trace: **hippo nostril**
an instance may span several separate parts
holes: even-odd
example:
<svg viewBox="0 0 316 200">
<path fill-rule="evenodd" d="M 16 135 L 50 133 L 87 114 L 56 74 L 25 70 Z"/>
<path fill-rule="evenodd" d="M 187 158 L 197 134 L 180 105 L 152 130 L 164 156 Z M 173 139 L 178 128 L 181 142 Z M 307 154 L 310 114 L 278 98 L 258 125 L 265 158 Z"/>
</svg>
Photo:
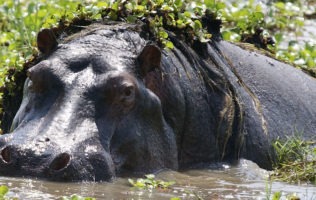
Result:
<svg viewBox="0 0 316 200">
<path fill-rule="evenodd" d="M 67 153 L 64 153 L 60 154 L 54 159 L 50 165 L 50 168 L 56 171 L 58 171 L 68 166 L 68 165 L 70 161 L 70 155 Z"/>
<path fill-rule="evenodd" d="M 2 149 L 1 154 L 2 159 L 5 163 L 9 163 L 11 160 L 11 153 L 9 147 L 4 147 L 6 148 Z"/>
</svg>

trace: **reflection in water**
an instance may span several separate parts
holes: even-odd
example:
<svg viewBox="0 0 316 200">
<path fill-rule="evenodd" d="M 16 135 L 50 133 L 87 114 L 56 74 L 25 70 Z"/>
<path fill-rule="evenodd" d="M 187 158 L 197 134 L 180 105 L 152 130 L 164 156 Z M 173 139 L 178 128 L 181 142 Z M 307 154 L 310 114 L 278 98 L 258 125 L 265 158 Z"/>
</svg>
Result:
<svg viewBox="0 0 316 200">
<path fill-rule="evenodd" d="M 62 183 L 41 181 L 41 180 L 0 177 L 0 185 L 4 184 L 10 186 L 10 197 L 17 197 L 20 199 L 44 200 L 57 199 L 62 196 L 69 196 L 72 194 L 78 194 L 82 196 L 90 196 L 99 199 L 147 199 L 164 200 L 173 197 L 179 197 L 182 199 L 207 199 L 266 199 L 267 194 L 266 189 L 269 185 L 267 178 L 268 172 L 257 167 L 257 165 L 249 161 L 241 160 L 240 164 L 234 168 L 223 164 L 222 170 L 192 170 L 180 173 L 172 171 L 161 172 L 156 178 L 168 181 L 176 180 L 176 184 L 169 191 L 155 190 L 151 192 L 131 188 L 128 184 L 127 179 L 120 178 L 111 183 L 90 183 L 86 182 L 80 183 Z M 276 191 L 282 191 L 284 195 L 295 193 L 303 200 L 316 200 L 316 187 L 311 185 L 303 185 L 299 186 L 276 182 L 272 182 L 272 193 Z"/>
</svg>

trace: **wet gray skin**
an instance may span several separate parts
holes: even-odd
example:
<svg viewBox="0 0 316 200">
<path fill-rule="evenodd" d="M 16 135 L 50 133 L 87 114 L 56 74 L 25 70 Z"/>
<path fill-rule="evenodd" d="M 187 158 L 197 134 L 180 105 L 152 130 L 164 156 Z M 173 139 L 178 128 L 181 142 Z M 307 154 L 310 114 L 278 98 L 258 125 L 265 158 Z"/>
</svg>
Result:
<svg viewBox="0 0 316 200">
<path fill-rule="evenodd" d="M 153 45 L 144 50 L 145 42 L 133 32 L 120 33 L 108 30 L 97 30 L 94 34 L 76 38 L 64 44 L 60 44 L 52 54 L 35 66 L 28 70 L 28 78 L 25 84 L 23 102 L 13 122 L 13 133 L 1 136 L 1 148 L 0 171 L 2 175 L 15 176 L 30 176 L 43 177 L 54 180 L 109 180 L 119 173 L 131 170 L 136 173 L 153 171 L 163 168 L 177 168 L 176 159 L 176 146 L 173 132 L 164 120 L 159 99 L 150 90 L 146 89 L 140 77 L 135 76 L 134 69 L 137 58 L 143 48 L 143 54 L 152 49 L 160 51 Z M 144 56 L 138 62 L 144 62 L 151 57 Z M 136 37 L 133 41 L 128 37 Z M 126 41 L 127 36 L 130 41 Z"/>
<path fill-rule="evenodd" d="M 58 44 L 42 32 L 38 38 L 38 46 L 45 56 L 42 61 L 28 70 L 28 78 L 25 83 L 23 100 L 20 108 L 13 121 L 11 134 L 6 134 L 0 137 L 0 174 L 7 176 L 27 176 L 66 181 L 91 180 L 110 180 L 117 176 L 130 176 L 156 172 L 165 169 L 182 169 L 206 167 L 218 162 L 234 162 L 243 157 L 254 161 L 263 168 L 270 169 L 276 159 L 270 143 L 278 137 L 284 137 L 295 130 L 304 131 L 303 137 L 312 139 L 316 129 L 316 106 L 313 106 L 312 99 L 316 99 L 316 80 L 285 64 L 253 52 L 247 51 L 225 41 L 215 41 L 192 48 L 170 35 L 175 46 L 173 50 L 162 50 L 140 36 L 133 26 L 121 25 L 94 25 Z M 287 79 L 280 82 L 281 76 Z"/>
</svg>

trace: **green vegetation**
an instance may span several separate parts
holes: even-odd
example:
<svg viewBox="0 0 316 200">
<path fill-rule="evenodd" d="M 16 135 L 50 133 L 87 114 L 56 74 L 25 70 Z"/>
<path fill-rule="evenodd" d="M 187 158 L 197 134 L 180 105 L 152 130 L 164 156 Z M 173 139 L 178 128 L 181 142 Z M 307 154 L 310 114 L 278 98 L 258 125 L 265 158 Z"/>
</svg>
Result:
<svg viewBox="0 0 316 200">
<path fill-rule="evenodd" d="M 174 184 L 176 183 L 172 181 L 168 182 L 160 180 L 156 180 L 155 177 L 155 175 L 151 174 L 147 174 L 149 175 L 145 175 L 145 178 L 138 178 L 137 180 L 129 179 L 128 180 L 129 183 L 134 187 L 140 189 L 145 189 L 150 190 L 158 188 L 161 189 L 167 189 Z"/>
<path fill-rule="evenodd" d="M 294 193 L 295 194 L 291 194 L 284 196 L 282 196 L 281 192 L 275 192 L 272 196 L 271 198 L 267 198 L 267 200 L 279 200 L 283 199 L 288 200 L 300 200 L 300 198 Z"/>
<path fill-rule="evenodd" d="M 278 164 L 275 167 L 275 169 L 272 174 L 272 179 L 277 180 L 293 183 L 297 183 L 306 182 L 311 183 L 316 185 L 316 141 L 305 141 L 301 139 L 301 138 L 297 136 L 293 136 L 284 140 L 279 140 L 275 141 L 273 145 L 276 151 L 278 160 L 277 161 Z"/>
<path fill-rule="evenodd" d="M 175 183 L 174 181 L 167 181 L 157 180 L 153 174 L 149 174 L 144 176 L 146 177 L 144 178 L 138 178 L 137 180 L 129 179 L 128 180 L 128 181 L 132 187 L 142 190 L 147 190 L 151 192 L 155 189 L 159 189 L 161 191 L 169 191 L 171 188 Z M 194 196 L 196 200 L 202 200 L 204 199 L 197 194 L 197 193 L 189 191 L 184 191 L 184 193 Z M 173 197 L 169 199 L 172 200 L 181 200 L 181 198 L 179 197 Z"/>
<path fill-rule="evenodd" d="M 316 2 L 313 0 L 299 1 L 301 0 L 287 1 L 275 1 L 268 6 L 257 4 L 252 0 L 247 1 L 235 1 L 231 4 L 227 4 L 225 9 L 221 10 L 221 18 L 224 22 L 224 25 L 222 33 L 224 39 L 237 42 L 252 42 L 257 46 L 265 48 L 272 52 L 276 58 L 277 58 L 295 65 L 310 73 L 315 76 L 316 74 L 316 41 L 309 37 L 307 41 L 302 41 L 303 32 L 302 31 L 305 24 L 305 19 L 315 17 L 316 9 Z M 271 39 L 276 43 L 273 45 Z"/>
<path fill-rule="evenodd" d="M 0 188 L 0 200 L 18 200 L 15 198 L 11 198 L 7 197 L 7 193 L 9 192 L 9 188 L 7 186 L 3 185 L 1 185 Z"/>
<path fill-rule="evenodd" d="M 74 194 L 68 197 L 66 196 L 61 197 L 61 200 L 97 200 L 95 198 L 89 197 L 84 197 Z"/>
<path fill-rule="evenodd" d="M 51 22 L 52 20 L 56 22 L 56 20 L 62 18 L 63 15 L 67 16 L 66 9 L 70 13 L 76 11 L 75 7 L 78 3 L 60 0 L 58 1 L 39 1 L 35 0 L 31 1 L 20 1 L 9 0 L 0 3 L 0 28 L 1 32 L 0 39 L 0 43 L 1 47 L 0 52 L 0 86 L 4 85 L 5 75 L 9 69 L 15 68 L 17 70 L 21 70 L 24 63 L 37 53 L 36 44 L 36 36 L 38 31 L 44 26 Z"/>
<path fill-rule="evenodd" d="M 128 181 L 132 187 L 141 190 L 146 190 L 150 192 L 158 188 L 160 192 L 166 191 L 167 192 L 171 190 L 172 190 L 173 186 L 175 183 L 174 181 L 168 181 L 156 180 L 155 176 L 151 174 L 147 175 L 145 175 L 145 178 L 140 178 L 136 180 L 130 179 L 128 179 Z M 267 183 L 266 192 L 265 190 L 266 196 L 265 200 L 282 200 L 280 199 L 289 200 L 300 200 L 300 199 L 295 193 L 287 194 L 282 194 L 281 190 L 272 194 L 272 180 L 271 180 Z M 182 192 L 192 197 L 197 200 L 204 200 L 204 197 L 203 197 L 196 192 L 187 190 L 185 190 Z M 177 197 L 173 197 L 169 199 L 172 200 L 180 200 L 183 198 Z"/>
<path fill-rule="evenodd" d="M 295 41 L 290 41 L 289 45 L 282 46 L 281 43 L 287 39 L 285 33 L 289 32 L 293 33 L 297 36 L 301 34 L 301 30 L 304 24 L 304 17 L 309 13 L 316 13 L 316 8 L 310 5 L 312 1 L 295 1 L 295 3 L 278 1 L 274 3 L 268 8 L 264 9 L 262 5 L 256 3 L 252 0 L 247 1 L 235 0 L 230 4 L 220 0 L 202 0 L 191 2 L 192 1 L 169 0 L 131 0 L 127 1 L 119 0 L 112 3 L 108 0 L 95 3 L 90 3 L 84 2 L 80 4 L 74 0 L 42 0 L 20 1 L 7 0 L 2 3 L 0 7 L 0 28 L 2 33 L 0 37 L 1 52 L 0 57 L 0 77 L 2 77 L 0 85 L 4 84 L 4 80 L 5 74 L 11 66 L 20 70 L 22 65 L 36 53 L 35 42 L 36 35 L 40 28 L 56 26 L 58 22 L 66 23 L 76 18 L 105 19 L 126 21 L 132 23 L 145 17 L 149 19 L 150 27 L 160 41 L 166 46 L 172 48 L 172 44 L 168 40 L 168 34 L 165 30 L 175 30 L 180 29 L 183 33 L 187 33 L 190 38 L 198 39 L 203 42 L 208 41 L 211 36 L 203 27 L 201 19 L 205 12 L 215 18 L 223 20 L 223 29 L 222 33 L 224 39 L 235 41 L 248 41 L 246 35 L 258 33 L 259 27 L 265 30 L 259 33 L 268 38 L 269 34 L 275 36 L 276 45 L 272 48 L 276 53 L 277 57 L 305 68 L 314 68 L 316 53 L 315 44 L 304 44 L 297 47 Z"/>
<path fill-rule="evenodd" d="M 280 191 L 274 192 L 272 195 L 272 185 L 273 181 L 270 176 L 269 181 L 266 182 L 266 189 L 265 193 L 266 195 L 265 199 L 268 200 L 282 200 L 280 199 L 287 200 L 300 200 L 300 198 L 296 193 L 282 194 L 282 191 Z"/>
</svg>

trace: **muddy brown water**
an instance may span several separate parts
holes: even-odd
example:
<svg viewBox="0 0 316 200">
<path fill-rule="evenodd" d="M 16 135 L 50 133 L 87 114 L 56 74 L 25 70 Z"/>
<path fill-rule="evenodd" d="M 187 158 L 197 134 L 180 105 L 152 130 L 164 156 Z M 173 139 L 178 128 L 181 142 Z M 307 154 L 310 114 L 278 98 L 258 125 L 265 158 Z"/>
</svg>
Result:
<svg viewBox="0 0 316 200">
<path fill-rule="evenodd" d="M 267 199 L 267 195 L 271 194 L 277 191 L 281 191 L 285 200 L 286 195 L 295 193 L 299 196 L 301 200 L 316 200 L 316 186 L 306 184 L 300 185 L 294 185 L 278 182 L 269 182 L 267 179 L 269 172 L 261 169 L 255 164 L 246 160 L 241 160 L 240 164 L 234 167 L 223 164 L 220 169 L 216 169 L 192 170 L 184 172 L 167 171 L 157 174 L 157 179 L 177 182 L 168 190 L 156 190 L 150 191 L 133 188 L 129 185 L 127 178 L 119 178 L 111 183 L 97 183 L 91 182 L 69 183 L 64 183 L 50 182 L 41 180 L 22 178 L 14 178 L 0 177 L 0 185 L 6 185 L 10 187 L 9 197 L 17 197 L 20 199 L 43 200 L 48 200 L 59 199 L 63 196 L 69 196 L 72 194 L 77 194 L 83 196 L 95 197 L 97 199 L 118 199 L 143 200 L 147 199 L 162 200 L 167 200 L 173 197 L 179 197 L 184 200 L 189 199 L 219 199 Z M 271 187 L 272 192 L 267 192 L 267 187 Z"/>
</svg>

